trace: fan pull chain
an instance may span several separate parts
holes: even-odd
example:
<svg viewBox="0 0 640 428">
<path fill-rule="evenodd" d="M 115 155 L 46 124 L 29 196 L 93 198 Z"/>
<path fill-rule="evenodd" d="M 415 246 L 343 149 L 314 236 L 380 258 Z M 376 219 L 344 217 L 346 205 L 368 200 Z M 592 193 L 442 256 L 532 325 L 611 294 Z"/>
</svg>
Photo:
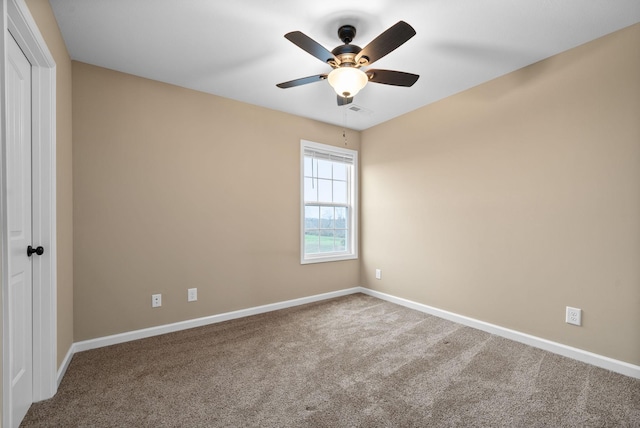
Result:
<svg viewBox="0 0 640 428">
<path fill-rule="evenodd" d="M 343 107 L 343 133 L 344 145 L 347 146 L 348 144 L 346 133 L 347 121 L 347 114 L 346 107 L 347 106 Z"/>
</svg>

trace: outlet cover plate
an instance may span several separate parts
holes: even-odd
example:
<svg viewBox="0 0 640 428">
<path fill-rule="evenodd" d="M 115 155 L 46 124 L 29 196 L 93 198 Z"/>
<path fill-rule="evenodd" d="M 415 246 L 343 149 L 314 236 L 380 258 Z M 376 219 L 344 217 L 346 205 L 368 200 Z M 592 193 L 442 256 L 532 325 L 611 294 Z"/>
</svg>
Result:
<svg viewBox="0 0 640 428">
<path fill-rule="evenodd" d="M 188 302 L 197 301 L 197 288 L 191 288 L 189 289 L 188 290 Z"/>
<path fill-rule="evenodd" d="M 581 326 L 581 309 L 567 306 L 566 309 L 566 323 Z"/>
<path fill-rule="evenodd" d="M 375 271 L 375 275 L 376 279 L 380 280 L 381 278 L 381 269 L 376 269 Z"/>
<path fill-rule="evenodd" d="M 162 306 L 162 295 L 160 294 L 153 294 L 152 297 L 152 306 L 153 308 Z"/>
</svg>

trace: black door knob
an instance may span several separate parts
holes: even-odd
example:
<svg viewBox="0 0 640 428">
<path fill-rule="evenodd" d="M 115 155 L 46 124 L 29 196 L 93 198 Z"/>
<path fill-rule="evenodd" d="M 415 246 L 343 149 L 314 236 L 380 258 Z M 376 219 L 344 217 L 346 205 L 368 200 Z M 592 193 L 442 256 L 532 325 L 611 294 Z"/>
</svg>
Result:
<svg viewBox="0 0 640 428">
<path fill-rule="evenodd" d="M 28 246 L 27 251 L 28 258 L 29 256 L 30 258 L 32 254 L 42 255 L 44 253 L 44 249 L 42 246 L 38 246 L 36 249 L 32 248 L 32 246 Z"/>
</svg>

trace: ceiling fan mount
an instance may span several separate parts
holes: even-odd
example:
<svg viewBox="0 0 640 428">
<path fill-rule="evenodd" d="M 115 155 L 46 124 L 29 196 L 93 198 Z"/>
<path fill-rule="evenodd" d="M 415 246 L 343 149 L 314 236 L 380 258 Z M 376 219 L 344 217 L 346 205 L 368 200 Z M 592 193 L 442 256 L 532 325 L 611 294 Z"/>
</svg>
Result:
<svg viewBox="0 0 640 428">
<path fill-rule="evenodd" d="M 363 48 L 351 43 L 356 35 L 356 28 L 351 25 L 343 25 L 338 30 L 338 36 L 344 44 L 329 51 L 314 40 L 299 31 L 287 33 L 284 37 L 313 56 L 330 65 L 334 69 L 329 73 L 315 75 L 277 84 L 281 88 L 289 88 L 327 79 L 338 95 L 337 101 L 339 106 L 351 103 L 355 94 L 369 82 L 398 86 L 410 87 L 418 80 L 419 76 L 414 74 L 391 70 L 360 70 L 361 67 L 366 67 L 394 50 L 403 44 L 416 34 L 415 30 L 404 21 L 399 21 L 376 38 Z"/>
<path fill-rule="evenodd" d="M 339 39 L 343 41 L 344 44 L 350 44 L 351 42 L 355 37 L 356 33 L 356 29 L 354 26 L 350 25 L 343 25 L 338 29 L 338 33 Z"/>
</svg>

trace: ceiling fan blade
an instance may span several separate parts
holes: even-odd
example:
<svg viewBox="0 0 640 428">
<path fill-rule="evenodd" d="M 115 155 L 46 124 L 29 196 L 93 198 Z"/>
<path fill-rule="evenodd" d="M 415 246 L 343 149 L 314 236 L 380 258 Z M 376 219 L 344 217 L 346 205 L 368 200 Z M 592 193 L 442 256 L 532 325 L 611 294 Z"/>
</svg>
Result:
<svg viewBox="0 0 640 428">
<path fill-rule="evenodd" d="M 340 106 L 346 105 L 352 103 L 353 99 L 353 97 L 343 97 L 339 95 L 337 97 L 337 105 Z"/>
<path fill-rule="evenodd" d="M 294 31 L 284 35 L 284 37 L 313 56 L 325 63 L 332 61 L 337 62 L 337 58 L 332 53 L 317 42 L 299 31 Z"/>
<path fill-rule="evenodd" d="M 403 44 L 416 34 L 416 31 L 407 23 L 403 21 L 399 21 L 380 35 L 361 50 L 357 55 L 355 59 L 356 64 L 359 64 L 360 59 L 364 57 L 368 58 L 368 63 L 365 65 L 369 65 L 388 54 Z"/>
<path fill-rule="evenodd" d="M 321 74 L 319 75 L 310 76 L 289 81 L 277 84 L 276 86 L 280 88 L 289 88 L 299 86 L 324 80 L 327 78 L 327 74 Z"/>
<path fill-rule="evenodd" d="M 419 76 L 415 74 L 391 70 L 373 69 L 365 71 L 369 77 L 370 75 L 369 81 L 377 83 L 397 86 L 410 87 L 418 80 Z"/>
</svg>

